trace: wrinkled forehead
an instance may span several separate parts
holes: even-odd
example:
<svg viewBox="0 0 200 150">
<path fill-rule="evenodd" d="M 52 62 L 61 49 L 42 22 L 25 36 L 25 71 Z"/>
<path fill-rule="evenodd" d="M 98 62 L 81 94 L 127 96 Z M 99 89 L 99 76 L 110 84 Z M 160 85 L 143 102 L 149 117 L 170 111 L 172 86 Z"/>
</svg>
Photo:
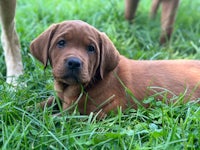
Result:
<svg viewBox="0 0 200 150">
<path fill-rule="evenodd" d="M 84 39 L 87 38 L 96 40 L 99 36 L 99 31 L 92 26 L 82 21 L 75 20 L 77 21 L 67 21 L 60 23 L 55 34 L 58 36 L 68 36 L 70 38 Z"/>
</svg>

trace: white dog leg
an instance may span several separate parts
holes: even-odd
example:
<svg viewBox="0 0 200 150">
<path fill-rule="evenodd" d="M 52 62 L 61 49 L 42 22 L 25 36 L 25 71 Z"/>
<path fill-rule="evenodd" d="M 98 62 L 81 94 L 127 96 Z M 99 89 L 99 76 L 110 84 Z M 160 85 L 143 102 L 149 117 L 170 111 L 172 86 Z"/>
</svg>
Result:
<svg viewBox="0 0 200 150">
<path fill-rule="evenodd" d="M 15 29 L 15 25 L 14 18 L 15 14 L 16 0 L 0 0 L 0 19 L 2 27 L 2 33 L 1 38 L 3 49 L 4 49 L 5 57 L 7 72 L 7 82 L 10 83 L 15 84 L 16 82 L 16 77 L 17 77 L 23 73 L 23 68 L 21 56 L 20 51 L 20 45 L 16 30 Z"/>
</svg>

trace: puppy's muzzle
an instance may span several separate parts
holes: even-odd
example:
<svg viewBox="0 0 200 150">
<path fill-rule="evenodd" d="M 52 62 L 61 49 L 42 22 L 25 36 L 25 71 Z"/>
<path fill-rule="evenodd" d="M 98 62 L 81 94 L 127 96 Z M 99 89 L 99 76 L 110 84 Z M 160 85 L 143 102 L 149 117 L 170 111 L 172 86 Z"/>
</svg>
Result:
<svg viewBox="0 0 200 150">
<path fill-rule="evenodd" d="M 69 58 L 68 58 L 65 63 L 66 68 L 70 71 L 79 71 L 82 67 L 82 62 L 79 58 L 73 57 Z"/>
<path fill-rule="evenodd" d="M 81 81 L 81 74 L 83 66 L 83 62 L 80 59 L 76 57 L 70 57 L 65 60 L 65 65 L 64 63 L 66 70 L 65 74 L 64 79 L 71 83 L 73 83 L 75 81 L 76 83 Z"/>
</svg>

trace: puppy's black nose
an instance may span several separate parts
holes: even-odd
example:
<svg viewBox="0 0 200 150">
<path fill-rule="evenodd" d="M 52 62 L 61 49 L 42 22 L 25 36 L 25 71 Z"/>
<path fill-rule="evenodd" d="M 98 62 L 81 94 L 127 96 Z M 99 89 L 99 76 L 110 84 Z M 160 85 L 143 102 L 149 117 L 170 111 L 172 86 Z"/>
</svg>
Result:
<svg viewBox="0 0 200 150">
<path fill-rule="evenodd" d="M 72 58 L 68 58 L 66 61 L 66 67 L 69 69 L 80 69 L 82 64 L 81 60 L 77 58 L 73 57 Z"/>
</svg>

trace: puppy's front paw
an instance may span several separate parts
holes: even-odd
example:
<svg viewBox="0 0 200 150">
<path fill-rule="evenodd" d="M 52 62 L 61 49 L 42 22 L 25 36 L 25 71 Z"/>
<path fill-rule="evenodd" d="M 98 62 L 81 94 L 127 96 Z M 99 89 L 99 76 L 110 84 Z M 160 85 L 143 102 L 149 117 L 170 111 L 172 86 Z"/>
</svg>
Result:
<svg viewBox="0 0 200 150">
<path fill-rule="evenodd" d="M 49 107 L 53 106 L 54 102 L 55 104 L 55 99 L 52 95 L 52 97 L 50 97 L 46 100 L 37 104 L 37 107 L 44 109 L 46 108 L 44 107 Z"/>
<path fill-rule="evenodd" d="M 58 102 L 59 103 L 56 99 L 56 98 L 52 96 L 50 97 L 46 100 L 37 104 L 37 108 L 39 108 L 43 110 L 45 110 L 47 108 L 52 108 L 53 111 L 51 112 L 54 114 L 56 114 L 60 112 L 61 108 L 63 106 L 59 105 L 61 106 L 60 108 L 59 106 Z"/>
</svg>

